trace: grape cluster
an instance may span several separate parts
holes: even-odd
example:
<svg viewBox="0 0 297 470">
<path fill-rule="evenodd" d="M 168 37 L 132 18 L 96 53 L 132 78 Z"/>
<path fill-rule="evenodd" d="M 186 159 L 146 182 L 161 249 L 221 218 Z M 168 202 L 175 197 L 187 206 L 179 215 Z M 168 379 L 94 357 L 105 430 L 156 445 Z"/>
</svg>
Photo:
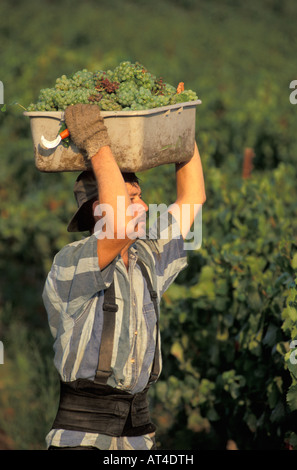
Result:
<svg viewBox="0 0 297 470">
<path fill-rule="evenodd" d="M 185 102 L 197 100 L 197 96 L 196 93 L 191 90 L 185 90 L 178 94 L 174 95 L 174 96 L 171 101 L 172 104 Z"/>
<path fill-rule="evenodd" d="M 63 75 L 56 79 L 55 87 L 42 89 L 40 92 L 37 102 L 29 105 L 28 111 L 61 111 L 66 110 L 67 106 L 79 103 L 91 103 L 97 105 L 104 111 L 139 110 L 155 108 L 165 106 L 172 104 L 197 100 L 197 96 L 195 92 L 191 90 L 185 90 L 179 93 L 176 88 L 150 73 L 142 64 L 126 61 L 121 63 L 113 70 L 91 72 L 86 69 L 78 71 L 69 77 Z"/>
<path fill-rule="evenodd" d="M 129 81 L 134 79 L 134 71 L 132 67 L 130 66 L 130 62 L 126 61 L 121 63 L 114 69 L 113 76 L 114 81 L 123 82 Z"/>
<path fill-rule="evenodd" d="M 136 84 L 132 79 L 128 81 L 123 82 L 119 85 L 119 89 L 117 91 L 117 98 L 119 103 L 124 107 L 128 107 L 132 105 L 132 104 L 136 99 L 138 92 L 138 88 Z"/>
</svg>

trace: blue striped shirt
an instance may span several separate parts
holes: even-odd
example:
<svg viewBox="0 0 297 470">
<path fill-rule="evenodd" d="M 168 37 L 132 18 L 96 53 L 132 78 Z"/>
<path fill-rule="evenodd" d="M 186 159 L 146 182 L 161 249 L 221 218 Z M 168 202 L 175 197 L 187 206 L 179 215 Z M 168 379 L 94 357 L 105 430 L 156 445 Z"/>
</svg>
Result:
<svg viewBox="0 0 297 470">
<path fill-rule="evenodd" d="M 116 302 L 118 306 L 111 365 L 112 373 L 108 380 L 107 384 L 132 394 L 142 391 L 146 386 L 150 375 L 156 342 L 156 320 L 154 306 L 136 259 L 142 260 L 146 264 L 154 288 L 157 292 L 159 301 L 166 290 L 186 264 L 186 255 L 178 225 L 167 212 L 162 214 L 146 239 L 138 239 L 129 249 L 129 270 L 119 255 L 105 268 L 101 271 L 98 264 L 97 241 L 95 234 L 64 247 L 55 257 L 51 270 L 47 278 L 43 294 L 43 299 L 48 315 L 50 329 L 54 339 L 54 362 L 61 379 L 66 382 L 74 381 L 79 378 L 94 380 L 97 368 L 103 321 L 102 308 L 105 290 L 114 279 Z M 90 433 L 53 429 L 47 436 L 47 445 L 69 446 L 90 445 L 103 449 L 150 449 L 153 443 L 151 436 L 125 437 L 112 437 Z M 163 227 L 157 239 L 157 225 Z M 160 370 L 162 365 L 160 352 Z"/>
</svg>

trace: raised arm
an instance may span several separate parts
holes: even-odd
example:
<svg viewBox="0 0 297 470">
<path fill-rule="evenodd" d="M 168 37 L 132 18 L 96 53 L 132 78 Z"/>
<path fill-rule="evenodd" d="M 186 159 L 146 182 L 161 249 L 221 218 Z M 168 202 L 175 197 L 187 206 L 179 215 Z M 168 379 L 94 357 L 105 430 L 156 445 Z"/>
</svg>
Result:
<svg viewBox="0 0 297 470">
<path fill-rule="evenodd" d="M 181 235 L 185 238 L 190 229 L 199 210 L 206 200 L 203 172 L 199 151 L 196 142 L 195 144 L 194 153 L 190 161 L 176 165 L 176 179 L 177 197 L 175 203 L 170 207 L 169 212 L 171 212 L 180 225 Z"/>
<path fill-rule="evenodd" d="M 98 261 L 101 269 L 108 265 L 125 247 L 133 242 L 130 238 L 126 230 L 128 223 L 132 218 L 132 216 L 127 216 L 127 209 L 131 202 L 127 190 L 124 180 L 111 150 L 109 137 L 98 107 L 95 105 L 85 105 L 79 104 L 67 108 L 65 112 L 65 120 L 72 139 L 76 146 L 85 152 L 91 161 L 93 170 L 97 181 L 98 191 L 98 201 L 96 205 L 104 211 L 101 215 L 104 219 L 105 225 L 105 229 L 109 232 L 108 236 L 100 237 L 98 232 L 97 240 Z M 121 210 L 121 214 L 118 214 L 118 206 Z M 98 219 L 100 219 L 100 213 L 98 210 Z M 120 206 L 117 204 L 120 200 Z"/>
<path fill-rule="evenodd" d="M 98 188 L 98 202 L 97 209 L 103 208 L 105 227 L 106 230 L 110 230 L 110 234 L 101 238 L 98 233 L 97 249 L 99 265 L 102 270 L 107 265 L 124 249 L 135 241 L 127 231 L 128 224 L 132 217 L 127 210 L 131 202 L 124 180 L 109 146 L 102 147 L 91 159 L 93 170 L 97 180 Z M 96 202 L 93 206 L 94 209 L 95 219 L 100 219 L 100 213 L 96 214 Z M 105 204 L 111 211 L 104 211 Z"/>
</svg>

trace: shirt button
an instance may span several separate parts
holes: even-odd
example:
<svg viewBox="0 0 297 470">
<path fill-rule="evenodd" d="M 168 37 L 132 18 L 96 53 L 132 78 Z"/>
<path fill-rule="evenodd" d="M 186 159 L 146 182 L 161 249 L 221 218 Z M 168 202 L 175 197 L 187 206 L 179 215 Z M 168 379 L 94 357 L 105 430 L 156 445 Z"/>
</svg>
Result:
<svg viewBox="0 0 297 470">
<path fill-rule="evenodd" d="M 131 363 L 135 363 L 135 359 L 131 359 Z"/>
</svg>

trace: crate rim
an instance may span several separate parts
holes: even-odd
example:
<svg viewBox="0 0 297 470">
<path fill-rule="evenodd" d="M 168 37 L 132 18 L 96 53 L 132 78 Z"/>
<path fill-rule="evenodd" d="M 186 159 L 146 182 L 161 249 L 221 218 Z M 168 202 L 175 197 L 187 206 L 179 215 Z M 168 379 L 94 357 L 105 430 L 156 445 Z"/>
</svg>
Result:
<svg viewBox="0 0 297 470">
<path fill-rule="evenodd" d="M 115 117 L 117 116 L 122 117 L 126 117 L 145 116 L 157 114 L 173 110 L 179 110 L 185 108 L 196 107 L 203 102 L 200 100 L 191 101 L 178 103 L 171 105 L 143 110 L 135 110 L 127 111 L 123 110 L 119 111 L 101 111 L 102 117 Z M 24 115 L 30 117 L 50 117 L 63 119 L 64 115 L 64 111 L 27 111 L 23 112 Z"/>
</svg>

